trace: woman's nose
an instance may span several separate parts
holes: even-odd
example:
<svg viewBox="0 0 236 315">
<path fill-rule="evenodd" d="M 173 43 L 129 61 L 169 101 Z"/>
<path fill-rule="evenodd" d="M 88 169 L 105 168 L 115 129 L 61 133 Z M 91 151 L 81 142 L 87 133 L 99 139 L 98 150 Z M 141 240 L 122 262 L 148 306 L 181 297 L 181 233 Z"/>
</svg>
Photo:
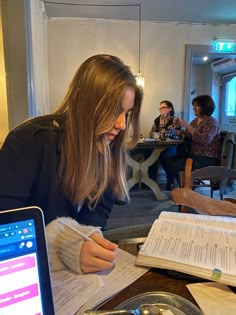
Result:
<svg viewBox="0 0 236 315">
<path fill-rule="evenodd" d="M 114 127 L 117 129 L 124 130 L 126 127 L 126 117 L 125 113 L 122 113 L 119 115 Z"/>
</svg>

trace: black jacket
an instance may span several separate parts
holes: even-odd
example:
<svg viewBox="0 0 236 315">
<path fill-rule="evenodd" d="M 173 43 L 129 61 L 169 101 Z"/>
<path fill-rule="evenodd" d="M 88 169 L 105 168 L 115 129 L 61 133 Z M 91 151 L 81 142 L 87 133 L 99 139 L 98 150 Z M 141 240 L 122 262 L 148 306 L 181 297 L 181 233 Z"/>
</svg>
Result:
<svg viewBox="0 0 236 315">
<path fill-rule="evenodd" d="M 6 139 L 0 152 L 0 209 L 10 209 L 33 205 L 39 207 L 43 210 L 46 225 L 57 217 L 64 216 L 69 216 L 76 219 L 81 224 L 105 227 L 108 218 L 114 203 L 114 198 L 111 190 L 109 189 L 105 192 L 102 199 L 97 205 L 96 210 L 90 210 L 85 202 L 79 213 L 77 210 L 77 205 L 72 204 L 70 200 L 66 197 L 58 180 L 58 168 L 60 156 L 60 145 L 63 129 L 59 127 L 60 121 L 56 121 L 51 117 L 38 117 L 33 123 L 25 124 L 16 128 L 10 132 Z"/>
</svg>

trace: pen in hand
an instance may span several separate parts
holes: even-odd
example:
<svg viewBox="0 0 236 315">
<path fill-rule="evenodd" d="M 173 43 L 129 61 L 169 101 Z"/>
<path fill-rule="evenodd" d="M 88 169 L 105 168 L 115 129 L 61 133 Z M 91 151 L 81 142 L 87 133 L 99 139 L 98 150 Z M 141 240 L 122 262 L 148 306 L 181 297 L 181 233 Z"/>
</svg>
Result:
<svg viewBox="0 0 236 315">
<path fill-rule="evenodd" d="M 74 228 L 69 225 L 62 219 L 58 217 L 58 219 L 57 217 L 58 222 L 67 227 L 71 230 L 77 233 L 82 236 L 85 240 L 89 241 L 94 242 L 94 240 L 86 235 L 82 232 Z"/>
</svg>

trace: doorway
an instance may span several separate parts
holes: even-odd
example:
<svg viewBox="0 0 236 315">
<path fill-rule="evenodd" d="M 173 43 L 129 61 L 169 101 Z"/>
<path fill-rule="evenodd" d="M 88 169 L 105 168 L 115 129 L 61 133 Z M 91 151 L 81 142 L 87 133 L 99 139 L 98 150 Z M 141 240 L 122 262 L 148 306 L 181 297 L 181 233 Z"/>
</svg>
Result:
<svg viewBox="0 0 236 315">
<path fill-rule="evenodd" d="M 212 64 L 224 59 L 232 58 L 236 61 L 236 52 L 226 53 L 219 53 L 215 52 L 214 47 L 206 45 L 186 45 L 186 60 L 185 75 L 184 98 L 184 119 L 191 121 L 194 117 L 192 110 L 192 99 L 198 95 L 204 94 L 208 94 L 212 96 L 216 105 L 216 109 L 213 115 L 221 124 L 221 129 L 233 131 L 236 131 L 236 109 L 233 117 L 232 115 L 233 111 L 230 112 L 231 117 L 227 116 L 229 112 L 226 94 L 223 82 L 228 82 L 230 75 L 226 72 L 222 73 L 215 70 Z M 235 63 L 235 70 L 230 69 L 229 73 L 236 76 L 236 62 Z M 236 90 L 234 93 L 234 104 L 236 107 L 235 101 Z M 203 61 L 203 57 L 207 57 L 207 61 Z"/>
</svg>

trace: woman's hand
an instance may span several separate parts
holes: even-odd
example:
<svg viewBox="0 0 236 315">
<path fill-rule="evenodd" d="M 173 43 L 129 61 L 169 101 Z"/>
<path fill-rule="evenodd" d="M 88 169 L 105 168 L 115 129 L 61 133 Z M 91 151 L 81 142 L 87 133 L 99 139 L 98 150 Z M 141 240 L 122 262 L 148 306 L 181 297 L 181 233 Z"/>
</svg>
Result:
<svg viewBox="0 0 236 315">
<path fill-rule="evenodd" d="M 181 124 L 184 128 L 188 130 L 189 129 L 189 125 L 187 121 L 185 120 L 180 120 Z"/>
<path fill-rule="evenodd" d="M 185 120 L 181 120 L 181 124 L 187 131 L 188 132 L 192 135 L 195 133 L 195 128 L 194 128 Z"/>
<path fill-rule="evenodd" d="M 174 128 L 181 128 L 181 120 L 177 117 L 175 117 L 173 121 Z"/>
<path fill-rule="evenodd" d="M 93 272 L 109 269 L 113 267 L 116 261 L 117 255 L 115 249 L 117 248 L 117 244 L 113 243 L 108 240 L 104 239 L 102 236 L 97 233 L 93 233 L 90 237 L 95 241 L 93 242 L 89 241 L 85 241 L 82 247 L 80 257 L 80 265 L 81 269 L 84 273 Z"/>
<path fill-rule="evenodd" d="M 191 127 L 187 121 L 183 119 L 179 119 L 177 116 L 173 121 L 173 123 L 175 127 L 175 128 L 179 129 L 182 125 L 186 130 L 190 131 Z"/>
</svg>

